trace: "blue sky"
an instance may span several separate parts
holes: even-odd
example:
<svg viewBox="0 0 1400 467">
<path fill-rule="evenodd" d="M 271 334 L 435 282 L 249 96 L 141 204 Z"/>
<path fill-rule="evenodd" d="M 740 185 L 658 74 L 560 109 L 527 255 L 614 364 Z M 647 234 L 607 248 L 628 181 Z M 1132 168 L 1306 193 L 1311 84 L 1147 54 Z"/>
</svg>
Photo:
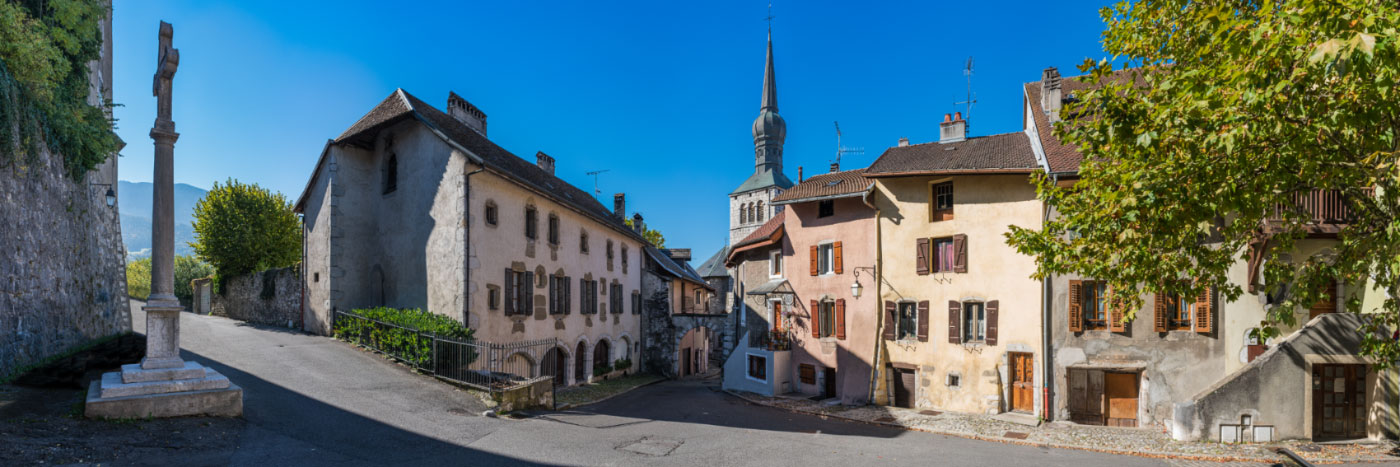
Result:
<svg viewBox="0 0 1400 467">
<path fill-rule="evenodd" d="M 608 169 L 598 181 L 605 200 L 625 191 L 629 207 L 666 235 L 668 246 L 694 248 L 697 263 L 724 244 L 727 233 L 727 194 L 753 171 L 751 124 L 759 108 L 765 45 L 767 1 L 664 2 L 303 2 L 246 0 L 186 2 L 116 2 L 114 14 L 115 94 L 119 132 L 125 142 L 120 179 L 150 182 L 152 145 L 147 133 L 155 116 L 150 81 L 155 68 L 158 20 L 172 21 L 182 62 L 175 81 L 174 118 L 181 136 L 176 145 L 175 181 L 206 188 L 231 177 L 298 197 L 326 140 L 335 137 L 398 86 L 441 108 L 453 90 L 487 112 L 491 140 L 530 160 L 540 150 L 557 158 L 557 175 L 590 192 L 594 183 L 585 171 Z M 842 168 L 865 167 L 902 136 L 918 143 L 937 139 L 937 122 L 965 97 L 964 61 L 975 56 L 974 91 L 978 100 L 970 118 L 972 136 L 1021 130 L 1021 83 L 1037 80 L 1043 67 L 1056 66 L 1067 76 L 1086 58 L 1101 58 L 1099 2 L 1065 1 L 1050 7 L 1043 1 L 973 2 L 775 2 L 773 28 L 780 109 L 789 126 L 784 162 L 789 177 L 823 171 L 833 159 L 836 142 L 832 121 L 840 121 L 844 146 L 865 147 L 865 154 L 844 156 Z"/>
</svg>

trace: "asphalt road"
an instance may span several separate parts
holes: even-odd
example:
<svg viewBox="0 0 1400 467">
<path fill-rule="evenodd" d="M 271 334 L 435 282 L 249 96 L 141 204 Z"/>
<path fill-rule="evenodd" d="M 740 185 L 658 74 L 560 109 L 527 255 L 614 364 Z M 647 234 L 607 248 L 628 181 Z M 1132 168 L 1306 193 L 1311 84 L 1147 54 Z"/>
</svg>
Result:
<svg viewBox="0 0 1400 467">
<path fill-rule="evenodd" d="M 183 357 L 214 367 L 245 389 L 245 424 L 234 449 L 201 453 L 198 459 L 147 459 L 155 464 L 280 465 L 337 465 L 433 464 L 508 465 L 531 464 L 568 465 L 794 466 L 833 465 L 989 465 L 1160 466 L 1170 464 L 1154 459 L 976 441 L 800 415 L 749 404 L 719 391 L 716 382 L 673 381 L 642 388 L 620 397 L 572 411 L 545 413 L 521 421 L 478 416 L 484 405 L 473 395 L 332 339 L 185 313 L 180 321 Z M 144 316 L 133 301 L 133 316 L 137 332 L 144 330 Z"/>
</svg>

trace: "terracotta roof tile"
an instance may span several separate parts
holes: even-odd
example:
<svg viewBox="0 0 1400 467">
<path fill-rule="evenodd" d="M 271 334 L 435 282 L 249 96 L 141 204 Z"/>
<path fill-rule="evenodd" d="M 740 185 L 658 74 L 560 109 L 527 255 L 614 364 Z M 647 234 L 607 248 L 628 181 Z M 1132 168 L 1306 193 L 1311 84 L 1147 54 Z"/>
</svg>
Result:
<svg viewBox="0 0 1400 467">
<path fill-rule="evenodd" d="M 935 142 L 888 148 L 863 174 L 868 177 L 930 173 L 1030 172 L 1038 167 L 1028 138 L 1022 131 L 981 137 L 973 137 L 960 142 L 942 143 Z"/>
<path fill-rule="evenodd" d="M 816 175 L 783 192 L 771 200 L 775 204 L 813 198 L 830 197 L 864 192 L 870 185 L 872 181 L 863 175 L 864 169 L 857 169 Z"/>
<path fill-rule="evenodd" d="M 768 239 L 783 226 L 786 210 L 782 210 L 775 215 L 762 225 L 743 239 L 736 243 L 731 249 L 731 256 L 734 251 L 746 246 Z"/>
<path fill-rule="evenodd" d="M 1037 81 L 1024 84 L 1026 100 L 1028 99 L 1037 134 L 1051 172 L 1064 173 L 1077 173 L 1083 157 L 1077 148 L 1065 144 L 1053 135 L 1053 130 L 1048 117 L 1044 111 L 1041 98 L 1042 82 Z M 1081 76 L 1061 78 L 1061 96 L 1066 99 L 1070 98 L 1075 92 L 1085 90 L 1097 84 L 1081 81 Z M 1116 71 L 1107 78 L 1111 80 L 1122 80 L 1130 77 L 1140 84 L 1146 84 L 1141 73 L 1126 73 L 1132 69 Z"/>
</svg>

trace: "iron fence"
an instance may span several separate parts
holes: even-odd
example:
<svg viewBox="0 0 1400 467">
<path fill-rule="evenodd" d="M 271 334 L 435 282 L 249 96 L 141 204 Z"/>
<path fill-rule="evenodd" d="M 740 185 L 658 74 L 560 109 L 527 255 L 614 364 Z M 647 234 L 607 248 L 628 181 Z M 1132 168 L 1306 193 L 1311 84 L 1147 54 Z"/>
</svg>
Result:
<svg viewBox="0 0 1400 467">
<path fill-rule="evenodd" d="M 505 392 L 563 376 L 557 339 L 553 338 L 509 343 L 495 343 L 478 340 L 462 340 L 446 338 L 407 327 L 381 321 L 342 311 L 336 311 L 336 337 L 380 352 L 441 378 L 493 393 Z"/>
</svg>

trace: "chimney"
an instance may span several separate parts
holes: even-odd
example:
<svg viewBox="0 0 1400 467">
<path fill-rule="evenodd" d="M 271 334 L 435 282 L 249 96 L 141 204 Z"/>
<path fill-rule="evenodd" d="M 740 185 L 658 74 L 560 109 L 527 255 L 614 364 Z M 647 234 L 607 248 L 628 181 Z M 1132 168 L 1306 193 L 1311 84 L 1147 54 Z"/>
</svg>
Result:
<svg viewBox="0 0 1400 467">
<path fill-rule="evenodd" d="M 798 169 L 799 183 L 803 182 L 803 167 L 799 165 Z"/>
<path fill-rule="evenodd" d="M 830 172 L 833 173 L 838 172 L 840 171 L 839 166 L 839 162 L 832 162 L 830 166 Z"/>
<path fill-rule="evenodd" d="M 543 170 L 552 175 L 555 175 L 555 159 L 539 150 L 537 153 L 537 165 Z"/>
<path fill-rule="evenodd" d="M 898 146 L 901 147 L 905 147 L 909 146 L 909 139 L 906 137 L 901 137 L 899 140 Z"/>
<path fill-rule="evenodd" d="M 481 110 L 453 92 L 449 92 L 448 105 L 448 114 L 460 121 L 483 136 L 487 136 L 486 115 Z"/>
<path fill-rule="evenodd" d="M 618 193 L 614 195 L 614 215 L 620 220 L 625 219 L 625 193 Z"/>
<path fill-rule="evenodd" d="M 960 142 L 966 140 L 966 128 L 967 122 L 961 117 L 961 111 L 953 115 L 945 114 L 944 120 L 940 125 L 940 144 Z"/>
<path fill-rule="evenodd" d="M 645 230 L 645 225 L 643 220 L 643 216 L 639 213 L 634 213 L 632 220 L 632 226 L 635 232 L 640 235 L 644 234 Z"/>
<path fill-rule="evenodd" d="M 1048 67 L 1043 72 L 1041 83 L 1042 88 L 1041 92 L 1042 104 L 1042 108 L 1046 113 L 1051 123 L 1058 121 L 1062 102 L 1061 77 L 1056 67 Z"/>
<path fill-rule="evenodd" d="M 691 249 L 687 248 L 677 248 L 675 249 L 668 249 L 664 250 L 668 257 L 676 261 L 687 262 L 692 259 Z"/>
</svg>

